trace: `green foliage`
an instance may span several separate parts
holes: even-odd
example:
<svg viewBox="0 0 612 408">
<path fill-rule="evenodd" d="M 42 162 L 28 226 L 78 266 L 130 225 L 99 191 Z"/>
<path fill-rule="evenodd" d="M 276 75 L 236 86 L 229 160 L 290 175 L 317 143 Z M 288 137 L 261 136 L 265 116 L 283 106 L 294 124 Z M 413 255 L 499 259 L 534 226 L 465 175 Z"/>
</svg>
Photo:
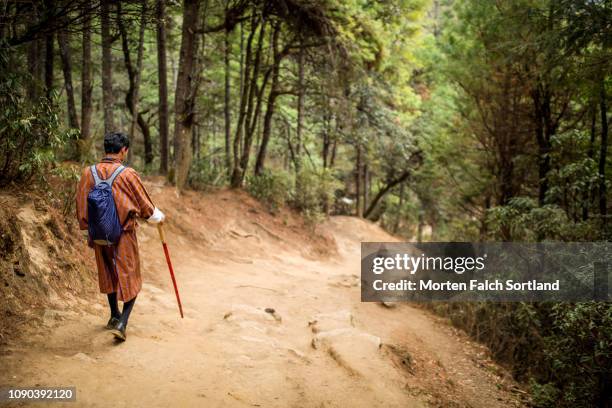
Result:
<svg viewBox="0 0 612 408">
<path fill-rule="evenodd" d="M 292 186 L 293 182 L 289 173 L 282 171 L 277 171 L 273 172 L 265 169 L 261 175 L 256 175 L 248 176 L 246 182 L 246 189 L 251 195 L 261 201 L 269 207 L 270 211 L 275 212 L 287 204 L 291 197 L 292 193 Z"/>
<path fill-rule="evenodd" d="M 599 406 L 606 387 L 610 385 L 610 368 L 612 364 L 612 305 L 608 303 L 585 302 L 581 303 L 458 303 L 426 305 L 438 313 L 449 317 L 454 325 L 463 329 L 478 340 L 488 345 L 496 359 L 510 365 L 515 376 L 530 385 L 535 407 L 585 407 Z"/>
<path fill-rule="evenodd" d="M 75 205 L 76 187 L 81 174 L 80 168 L 79 166 L 67 164 L 58 166 L 52 169 L 50 173 L 58 178 L 59 186 L 54 185 L 51 189 L 51 191 L 57 198 L 59 208 L 64 216 L 75 213 Z"/>
<path fill-rule="evenodd" d="M 419 214 L 420 210 L 417 203 L 413 200 L 407 200 L 400 207 L 399 198 L 391 194 L 387 199 L 388 203 L 386 211 L 381 216 L 381 225 L 387 230 L 395 234 L 412 239 L 417 236 L 417 232 L 419 220 Z M 409 191 L 405 191 L 405 196 L 411 192 Z"/>
<path fill-rule="evenodd" d="M 525 0 L 506 2 L 467 0 L 452 2 L 438 1 L 430 28 L 433 34 L 424 41 L 428 46 L 416 51 L 426 68 L 416 83 L 426 87 L 420 115 L 411 127 L 424 153 L 424 164 L 415 175 L 405 207 L 419 209 L 435 234 L 425 238 L 434 240 L 587 241 L 607 239 L 598 207 L 602 134 L 600 94 L 609 95 L 609 49 L 602 34 L 602 15 L 610 15 L 607 2 L 544 1 Z M 511 368 L 516 378 L 530 385 L 535 405 L 541 407 L 579 407 L 602 406 L 611 385 L 610 340 L 612 334 L 611 309 L 608 303 L 552 304 L 494 303 L 478 304 L 456 303 L 431 306 L 476 339 L 488 345 L 496 358 Z M 546 106 L 555 121 L 548 144 L 541 153 L 536 134 L 538 112 L 533 109 L 536 90 L 550 98 Z M 550 165 L 546 173 L 547 189 L 544 199 L 539 201 L 540 162 L 546 158 Z M 608 186 L 610 178 L 609 153 L 603 177 Z"/>
<path fill-rule="evenodd" d="M 260 175 L 247 177 L 246 189 L 253 196 L 267 205 L 274 213 L 280 208 L 288 204 L 301 212 L 308 224 L 315 225 L 325 218 L 333 204 L 335 198 L 334 193 L 341 185 L 329 169 L 318 169 L 306 164 L 298 172 L 294 180 L 290 173 L 283 171 L 274 171 L 266 170 Z"/>
<path fill-rule="evenodd" d="M 303 166 L 297 174 L 295 185 L 295 192 L 292 201 L 293 206 L 299 210 L 302 211 L 308 222 L 315 224 L 321 220 L 329 211 L 333 203 L 335 190 L 341 187 L 340 183 L 335 178 L 329 169 L 318 169 L 311 166 Z"/>
<path fill-rule="evenodd" d="M 506 206 L 495 207 L 488 211 L 487 222 L 492 238 L 502 239 L 497 234 L 501 234 L 501 231 L 508 230 L 511 241 L 535 242 L 543 239 L 563 241 L 589 241 L 597 239 L 600 232 L 596 223 L 592 220 L 588 221 L 574 222 L 568 218 L 567 213 L 560 207 L 556 205 L 546 205 L 539 207 L 535 199 L 528 197 L 513 197 Z"/>
<path fill-rule="evenodd" d="M 218 187 L 227 183 L 227 170 L 222 166 L 215 165 L 207 158 L 203 158 L 198 160 L 194 160 L 192 163 L 189 175 L 189 184 L 192 188 L 200 190 L 206 190 L 212 187 Z"/>
<path fill-rule="evenodd" d="M 600 406 L 607 387 L 612 385 L 611 371 L 612 363 L 612 305 L 608 303 L 587 302 L 578 304 L 558 303 L 551 307 L 552 327 L 549 335 L 545 337 L 545 363 L 551 370 L 550 382 L 543 384 L 551 390 L 555 390 L 558 395 L 556 400 L 541 400 L 539 405 L 546 407 L 560 406 L 583 407 Z"/>
<path fill-rule="evenodd" d="M 556 401 L 560 399 L 560 391 L 553 383 L 549 383 L 541 384 L 536 381 L 532 378 L 529 383 L 530 388 L 533 396 L 534 404 L 539 407 L 548 407 L 555 406 Z"/>
<path fill-rule="evenodd" d="M 32 101 L 23 96 L 23 83 L 26 79 L 21 75 L 7 70 L 5 57 L 0 54 L 0 67 L 4 72 L 0 79 L 0 135 L 0 165 L 2 169 L 0 176 L 0 187 L 12 182 L 21 183 L 29 181 L 33 176 L 38 175 L 57 159 L 58 152 L 73 135 L 69 132 L 61 130 L 56 106 L 53 99 L 42 98 Z"/>
</svg>

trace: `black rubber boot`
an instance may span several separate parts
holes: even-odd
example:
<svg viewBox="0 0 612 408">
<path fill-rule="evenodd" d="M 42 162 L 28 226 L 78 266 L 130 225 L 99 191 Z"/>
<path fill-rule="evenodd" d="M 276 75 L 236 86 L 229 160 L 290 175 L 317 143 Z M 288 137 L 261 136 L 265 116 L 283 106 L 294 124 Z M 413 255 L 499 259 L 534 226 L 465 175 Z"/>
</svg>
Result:
<svg viewBox="0 0 612 408">
<path fill-rule="evenodd" d="M 106 326 L 106 329 L 112 329 L 116 326 L 119 321 L 121 314 L 119 311 L 118 305 L 117 296 L 116 292 L 107 294 L 108 301 L 110 308 L 111 316 Z"/>
<path fill-rule="evenodd" d="M 126 341 L 126 331 L 128 320 L 132 310 L 135 303 L 136 298 L 134 298 L 129 301 L 124 303 L 123 307 L 123 311 L 120 318 L 118 322 L 111 332 L 117 340 L 122 341 Z"/>
<path fill-rule="evenodd" d="M 110 306 L 111 318 L 115 318 L 118 319 L 122 316 L 119 310 L 117 298 L 117 294 L 118 293 L 115 292 L 107 294 L 109 305 Z"/>
<path fill-rule="evenodd" d="M 121 341 L 125 341 L 126 339 L 126 325 L 121 321 L 119 321 L 116 325 L 111 331 L 111 332 L 115 337 L 116 340 Z"/>
<path fill-rule="evenodd" d="M 108 322 L 106 326 L 106 329 L 112 330 L 111 329 L 115 328 L 120 321 L 119 318 L 113 317 L 111 317 Z"/>
</svg>

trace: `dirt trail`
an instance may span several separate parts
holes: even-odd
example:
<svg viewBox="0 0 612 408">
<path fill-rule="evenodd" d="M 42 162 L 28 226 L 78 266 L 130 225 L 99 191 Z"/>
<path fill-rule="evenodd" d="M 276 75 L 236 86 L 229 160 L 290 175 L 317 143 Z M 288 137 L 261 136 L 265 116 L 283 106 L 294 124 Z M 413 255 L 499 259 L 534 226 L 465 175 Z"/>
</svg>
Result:
<svg viewBox="0 0 612 408">
<path fill-rule="evenodd" d="M 139 231 L 145 283 L 130 320 L 127 342 L 118 345 L 102 327 L 106 319 L 106 306 L 102 301 L 80 311 L 73 308 L 48 310 L 43 328 L 27 329 L 23 340 L 5 346 L 0 357 L 0 385 L 77 386 L 77 406 L 152 407 L 184 406 L 341 407 L 418 407 L 433 406 L 486 407 L 520 406 L 512 381 L 488 359 L 486 351 L 427 313 L 405 304 L 391 308 L 359 302 L 359 240 L 393 240 L 374 225 L 348 217 L 334 217 L 318 231 L 335 239 L 299 238 L 305 232 L 282 215 L 271 225 L 270 216 L 248 198 L 241 206 L 229 205 L 235 194 L 215 194 L 216 204 L 194 194 L 179 203 L 169 189 L 150 184 L 156 202 L 167 209 L 174 222 L 169 225 L 168 240 L 184 304 L 186 319 L 180 320 L 161 248 L 154 228 L 144 225 Z"/>
</svg>

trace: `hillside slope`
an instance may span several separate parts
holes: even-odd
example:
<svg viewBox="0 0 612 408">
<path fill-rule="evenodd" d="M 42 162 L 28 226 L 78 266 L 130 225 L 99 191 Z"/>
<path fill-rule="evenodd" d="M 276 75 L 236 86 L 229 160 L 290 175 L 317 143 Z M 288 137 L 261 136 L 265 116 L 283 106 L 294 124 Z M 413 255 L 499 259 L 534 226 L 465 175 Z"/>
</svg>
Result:
<svg viewBox="0 0 612 408">
<path fill-rule="evenodd" d="M 47 197 L 40 194 L 9 191 L 1 191 L 0 196 L 0 344 L 5 343 L 10 336 L 14 336 L 17 328 L 20 332 L 29 327 L 38 327 L 55 318 L 60 309 L 69 310 L 74 307 L 89 307 L 89 303 L 82 299 L 95 297 L 97 293 L 97 276 L 95 272 L 95 263 L 88 249 L 74 217 L 65 217 L 55 208 L 48 203 Z"/>
<path fill-rule="evenodd" d="M 78 406 L 264 406 L 268 407 L 373 406 L 442 406 L 473 407 L 520 406 L 516 385 L 488 358 L 486 350 L 468 341 L 441 321 L 420 310 L 404 304 L 391 308 L 359 301 L 359 241 L 395 239 L 369 222 L 349 217 L 335 217 L 315 228 L 308 227 L 297 214 L 285 210 L 274 216 L 244 192 L 224 191 L 208 194 L 189 192 L 180 198 L 158 178 L 146 182 L 156 204 L 168 214 L 167 237 L 184 305 L 185 319 L 180 320 L 156 229 L 145 224 L 138 230 L 145 285 L 135 304 L 126 342 L 118 345 L 102 327 L 108 317 L 103 296 L 91 293 L 93 275 L 86 250 L 78 255 L 82 274 L 69 278 L 88 290 L 63 290 L 71 296 L 55 296 L 48 300 L 41 319 L 22 327 L 21 336 L 6 337 L 0 356 L 0 383 L 11 385 L 76 385 Z M 30 256 L 31 262 L 59 266 L 68 252 L 46 252 L 46 259 Z M 66 246 L 77 252 L 80 244 L 76 242 Z M 47 240 L 57 243 L 61 239 L 48 236 Z M 24 241 L 22 245 L 34 247 L 33 241 Z M 35 217 L 45 215 L 34 210 Z M 60 273 L 59 282 L 67 281 Z M 32 253 L 45 252 L 42 247 Z"/>
</svg>

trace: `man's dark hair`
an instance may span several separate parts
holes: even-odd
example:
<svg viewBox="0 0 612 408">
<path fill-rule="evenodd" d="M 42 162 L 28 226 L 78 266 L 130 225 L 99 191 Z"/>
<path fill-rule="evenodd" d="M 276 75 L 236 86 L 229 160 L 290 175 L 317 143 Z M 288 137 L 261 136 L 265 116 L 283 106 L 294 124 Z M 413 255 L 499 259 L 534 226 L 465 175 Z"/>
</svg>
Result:
<svg viewBox="0 0 612 408">
<path fill-rule="evenodd" d="M 104 149 L 105 153 L 110 153 L 112 154 L 117 153 L 124 147 L 129 148 L 130 144 L 128 136 L 124 133 L 120 132 L 110 132 L 105 135 L 104 140 Z"/>
</svg>

